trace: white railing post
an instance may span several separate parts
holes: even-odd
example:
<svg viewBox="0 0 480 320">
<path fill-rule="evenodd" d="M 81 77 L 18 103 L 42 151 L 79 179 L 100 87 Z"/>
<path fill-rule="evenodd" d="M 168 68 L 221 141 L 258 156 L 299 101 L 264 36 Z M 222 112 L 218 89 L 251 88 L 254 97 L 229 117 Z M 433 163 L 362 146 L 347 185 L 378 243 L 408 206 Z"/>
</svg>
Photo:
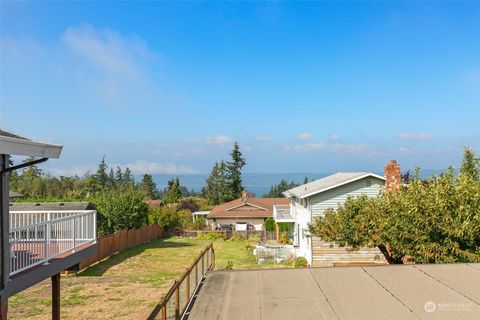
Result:
<svg viewBox="0 0 480 320">
<path fill-rule="evenodd" d="M 94 211 L 93 214 L 93 235 L 94 243 L 98 242 L 97 241 L 97 231 L 96 233 L 97 229 L 97 221 L 96 219 L 97 211 Z"/>
<path fill-rule="evenodd" d="M 72 252 L 75 252 L 76 246 L 76 221 L 75 223 L 76 217 L 74 216 L 72 220 L 72 243 Z"/>
<path fill-rule="evenodd" d="M 49 256 L 49 247 L 51 232 L 51 226 L 49 222 L 50 220 L 50 213 L 51 212 L 47 213 L 47 222 L 44 226 L 45 238 L 45 244 L 44 242 L 45 250 L 45 264 L 48 264 Z"/>
</svg>

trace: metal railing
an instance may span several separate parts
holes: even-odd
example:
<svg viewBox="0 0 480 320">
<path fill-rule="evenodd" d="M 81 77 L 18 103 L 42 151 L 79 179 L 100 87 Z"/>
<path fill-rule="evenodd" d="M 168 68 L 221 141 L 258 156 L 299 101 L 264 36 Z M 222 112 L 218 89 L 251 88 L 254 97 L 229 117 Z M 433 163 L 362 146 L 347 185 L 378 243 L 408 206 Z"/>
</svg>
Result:
<svg viewBox="0 0 480 320">
<path fill-rule="evenodd" d="M 175 280 L 174 284 L 151 313 L 147 319 L 150 320 L 158 319 L 165 320 L 178 320 L 182 318 L 191 306 L 192 299 L 196 294 L 207 272 L 214 269 L 215 265 L 215 254 L 213 244 L 210 244 L 203 250 L 193 263 L 179 279 Z"/>
<path fill-rule="evenodd" d="M 9 235 L 10 249 L 10 276 L 40 264 L 46 263 L 50 260 L 68 252 L 73 252 L 79 247 L 85 244 L 96 241 L 96 210 L 84 210 L 82 211 L 14 211 L 10 212 L 10 219 L 11 219 Z"/>
<path fill-rule="evenodd" d="M 273 208 L 273 218 L 274 218 L 276 222 L 295 222 L 295 220 L 291 214 L 290 205 L 274 205 Z"/>
</svg>

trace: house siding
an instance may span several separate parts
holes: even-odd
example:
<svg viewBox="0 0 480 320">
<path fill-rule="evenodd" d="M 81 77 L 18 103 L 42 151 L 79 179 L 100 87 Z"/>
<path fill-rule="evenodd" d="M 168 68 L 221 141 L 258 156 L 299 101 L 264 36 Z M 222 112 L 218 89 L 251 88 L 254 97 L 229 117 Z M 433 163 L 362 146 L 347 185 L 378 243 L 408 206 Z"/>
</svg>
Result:
<svg viewBox="0 0 480 320">
<path fill-rule="evenodd" d="M 356 197 L 364 194 L 370 197 L 375 197 L 384 189 L 384 181 L 373 177 L 366 177 L 366 178 L 359 180 L 353 182 L 309 197 L 309 208 L 312 214 L 312 220 L 319 216 L 323 216 L 326 209 L 330 208 L 335 209 L 346 201 L 349 196 Z"/>
</svg>

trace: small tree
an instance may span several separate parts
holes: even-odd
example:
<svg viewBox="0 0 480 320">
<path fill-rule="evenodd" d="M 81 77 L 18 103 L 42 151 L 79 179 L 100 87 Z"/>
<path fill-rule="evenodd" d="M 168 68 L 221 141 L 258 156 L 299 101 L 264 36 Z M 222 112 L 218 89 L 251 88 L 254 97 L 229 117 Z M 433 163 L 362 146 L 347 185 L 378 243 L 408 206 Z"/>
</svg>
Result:
<svg viewBox="0 0 480 320">
<path fill-rule="evenodd" d="M 479 180 L 480 178 L 480 159 L 476 157 L 473 149 L 469 147 L 464 148 L 463 161 L 461 167 L 461 172 L 475 180 Z"/>
<path fill-rule="evenodd" d="M 273 217 L 270 217 L 265 220 L 265 230 L 268 231 L 275 231 L 275 221 Z"/>
</svg>

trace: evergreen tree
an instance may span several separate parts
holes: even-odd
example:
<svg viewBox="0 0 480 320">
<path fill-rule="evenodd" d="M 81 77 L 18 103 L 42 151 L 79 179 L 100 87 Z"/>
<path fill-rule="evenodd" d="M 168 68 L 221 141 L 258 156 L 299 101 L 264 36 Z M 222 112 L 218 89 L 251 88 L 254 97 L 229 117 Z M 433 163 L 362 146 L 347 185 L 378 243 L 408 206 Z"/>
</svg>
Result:
<svg viewBox="0 0 480 320">
<path fill-rule="evenodd" d="M 124 172 L 123 175 L 123 184 L 126 186 L 133 187 L 135 183 L 135 180 L 129 168 L 127 167 Z"/>
<path fill-rule="evenodd" d="M 172 179 L 168 181 L 168 188 L 163 200 L 166 204 L 176 203 L 180 200 L 182 196 L 180 188 L 180 184 L 178 176 L 174 179 Z"/>
<path fill-rule="evenodd" d="M 219 163 L 215 163 L 213 167 L 211 172 L 206 181 L 206 186 L 202 190 L 202 195 L 207 199 L 208 203 L 213 205 L 217 205 L 226 201 L 230 198 L 231 193 L 228 188 L 227 173 L 227 166 L 223 160 Z"/>
<path fill-rule="evenodd" d="M 285 191 L 293 188 L 298 186 L 300 185 L 292 181 L 289 183 L 286 179 L 282 179 L 279 184 L 273 185 L 272 185 L 270 190 L 266 195 L 265 193 L 264 198 L 280 198 L 284 197 L 283 192 Z"/>
<path fill-rule="evenodd" d="M 105 188 L 108 184 L 109 178 L 107 173 L 108 165 L 107 165 L 105 160 L 105 156 L 104 156 L 99 164 L 95 175 L 94 176 L 94 180 L 98 186 Z"/>
<path fill-rule="evenodd" d="M 304 179 L 304 180 L 303 184 L 307 184 L 309 181 L 308 177 L 306 176 Z"/>
<path fill-rule="evenodd" d="M 115 176 L 115 180 L 116 184 L 122 183 L 123 181 L 123 174 L 121 168 L 118 166 L 117 165 Z"/>
<path fill-rule="evenodd" d="M 202 188 L 202 192 L 201 192 L 203 197 L 206 198 L 207 202 L 213 205 L 215 205 L 219 204 L 218 189 L 218 182 L 220 178 L 219 167 L 219 165 L 217 161 L 212 168 L 212 169 L 209 175 L 206 180 L 206 186 Z"/>
<path fill-rule="evenodd" d="M 152 176 L 149 174 L 144 174 L 140 183 L 139 186 L 140 191 L 144 194 L 147 199 L 155 199 L 158 194 L 158 191 L 155 183 L 153 180 Z"/>
<path fill-rule="evenodd" d="M 115 188 L 115 175 L 113 169 L 114 168 L 111 168 L 108 176 L 108 185 L 113 188 L 114 186 Z"/>
<path fill-rule="evenodd" d="M 29 180 L 34 179 L 32 178 L 37 178 L 41 176 L 43 172 L 41 169 L 39 169 L 37 165 L 31 165 L 23 169 L 22 176 L 23 177 Z M 34 157 L 28 157 L 23 162 L 23 163 L 27 163 L 36 160 Z"/>
<path fill-rule="evenodd" d="M 241 197 L 242 191 L 243 191 L 241 171 L 246 162 L 241 153 L 238 142 L 235 143 L 231 151 L 230 150 L 231 161 L 226 163 L 226 172 L 228 184 L 228 200 L 232 200 Z"/>
<path fill-rule="evenodd" d="M 473 149 L 467 146 L 464 150 L 463 161 L 461 167 L 461 172 L 475 180 L 479 180 L 480 178 L 480 159 L 475 157 L 475 154 Z"/>
</svg>

